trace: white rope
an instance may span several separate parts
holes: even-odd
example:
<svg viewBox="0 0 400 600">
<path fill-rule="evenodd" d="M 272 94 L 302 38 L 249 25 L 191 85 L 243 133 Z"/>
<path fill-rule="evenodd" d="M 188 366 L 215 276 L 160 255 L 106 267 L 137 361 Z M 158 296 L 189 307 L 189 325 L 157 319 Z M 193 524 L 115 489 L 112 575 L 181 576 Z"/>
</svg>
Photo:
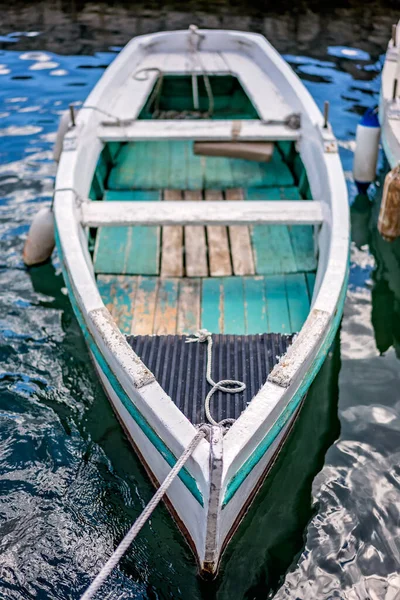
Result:
<svg viewBox="0 0 400 600">
<path fill-rule="evenodd" d="M 88 600 L 92 599 L 111 572 L 121 559 L 139 532 L 163 497 L 167 490 L 186 462 L 200 442 L 208 434 L 208 426 L 205 425 L 201 427 L 169 473 L 149 503 L 108 560 L 102 568 L 94 580 L 81 598 L 81 600 Z"/>
<path fill-rule="evenodd" d="M 193 337 L 186 340 L 186 343 L 197 342 L 207 342 L 207 360 L 206 377 L 208 382 L 212 387 L 205 399 L 205 413 L 208 420 L 212 425 L 224 427 L 233 423 L 236 419 L 223 419 L 222 421 L 218 422 L 212 417 L 210 409 L 210 401 L 215 392 L 220 391 L 225 393 L 234 394 L 242 392 L 246 389 L 246 384 L 240 381 L 231 379 L 227 379 L 216 382 L 213 380 L 211 372 L 212 370 L 212 347 L 213 343 L 212 338 L 212 334 L 206 329 L 200 329 Z"/>
</svg>

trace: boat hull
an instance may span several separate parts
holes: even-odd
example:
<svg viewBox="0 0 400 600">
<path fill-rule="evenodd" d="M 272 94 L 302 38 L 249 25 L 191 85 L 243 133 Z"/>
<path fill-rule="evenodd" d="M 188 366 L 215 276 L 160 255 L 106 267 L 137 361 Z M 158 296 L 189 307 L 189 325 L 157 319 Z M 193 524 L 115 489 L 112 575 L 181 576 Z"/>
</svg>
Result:
<svg viewBox="0 0 400 600">
<path fill-rule="evenodd" d="M 170 498 L 167 493 L 164 497 L 164 503 L 195 556 L 200 576 L 205 579 L 216 578 L 223 553 L 249 509 L 259 490 L 267 478 L 287 438 L 290 434 L 301 410 L 306 394 L 305 394 L 296 410 L 268 451 L 249 477 L 248 485 L 253 489 L 243 500 L 241 507 L 235 518 L 231 527 L 219 546 L 215 555 L 215 560 L 207 562 L 200 549 L 210 525 L 206 511 L 201 526 L 205 536 L 193 535 L 190 524 L 186 523 L 185 518 L 177 505 L 176 496 Z M 158 488 L 162 480 L 156 474 L 160 469 L 160 464 L 164 460 L 155 446 L 150 446 L 133 420 L 127 413 L 117 393 L 112 386 L 103 370 L 91 352 L 91 357 L 103 388 L 117 417 L 135 452 L 154 486 Z M 191 510 L 195 515 L 196 500 L 185 498 L 191 505 Z M 219 507 L 220 513 L 218 517 L 223 519 L 223 512 L 226 508 Z"/>
</svg>

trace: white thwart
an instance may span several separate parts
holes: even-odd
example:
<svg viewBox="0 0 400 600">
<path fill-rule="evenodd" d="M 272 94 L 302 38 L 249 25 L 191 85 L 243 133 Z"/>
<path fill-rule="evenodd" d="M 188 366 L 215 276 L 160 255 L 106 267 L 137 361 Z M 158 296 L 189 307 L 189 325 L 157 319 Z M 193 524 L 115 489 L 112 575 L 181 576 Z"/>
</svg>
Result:
<svg viewBox="0 0 400 600">
<path fill-rule="evenodd" d="M 81 225 L 91 227 L 140 225 L 151 226 L 162 225 L 166 226 L 177 225 L 248 225 L 267 224 L 304 225 L 321 224 L 324 220 L 322 203 L 315 201 L 255 201 L 238 203 L 234 201 L 210 201 L 206 203 L 193 201 L 165 201 L 156 205 L 148 202 L 133 201 L 89 202 L 81 204 Z"/>
</svg>

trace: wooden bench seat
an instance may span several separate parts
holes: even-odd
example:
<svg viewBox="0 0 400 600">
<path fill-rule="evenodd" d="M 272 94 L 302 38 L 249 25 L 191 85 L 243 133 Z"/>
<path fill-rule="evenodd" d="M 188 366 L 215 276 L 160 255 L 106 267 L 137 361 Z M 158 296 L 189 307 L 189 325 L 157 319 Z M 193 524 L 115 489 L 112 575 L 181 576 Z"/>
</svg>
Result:
<svg viewBox="0 0 400 600">
<path fill-rule="evenodd" d="M 313 229 L 311 225 L 298 225 L 292 226 L 275 224 L 250 226 L 238 225 L 185 226 L 175 225 L 161 227 L 132 226 L 100 227 L 97 234 L 94 256 L 95 273 L 104 273 L 142 275 L 161 275 L 165 277 L 194 277 L 292 273 L 316 270 Z M 295 186 L 276 188 L 231 188 L 224 191 L 216 190 L 186 190 L 164 190 L 160 192 L 148 190 L 118 191 L 106 190 L 104 200 L 109 202 L 122 201 L 208 201 L 279 200 L 285 198 L 292 201 L 301 201 L 301 194 Z M 104 203 L 95 203 L 94 210 L 105 208 Z M 317 208 L 317 204 L 303 202 L 302 206 Z"/>
</svg>

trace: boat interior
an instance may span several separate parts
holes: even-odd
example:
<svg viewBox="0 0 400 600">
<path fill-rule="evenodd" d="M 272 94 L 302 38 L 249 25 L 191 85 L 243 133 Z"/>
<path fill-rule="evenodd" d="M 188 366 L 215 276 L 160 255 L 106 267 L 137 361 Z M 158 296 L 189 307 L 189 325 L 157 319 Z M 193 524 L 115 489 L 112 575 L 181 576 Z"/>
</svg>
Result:
<svg viewBox="0 0 400 600">
<path fill-rule="evenodd" d="M 101 227 L 89 230 L 89 247 L 99 290 L 104 302 L 131 346 L 155 375 L 160 384 L 192 423 L 204 422 L 204 398 L 209 388 L 206 379 L 206 344 L 185 344 L 186 337 L 204 327 L 214 334 L 213 377 L 217 380 L 231 378 L 246 382 L 246 391 L 229 398 L 219 391 L 213 398 L 213 409 L 216 420 L 238 417 L 265 382 L 269 373 L 290 344 L 294 334 L 300 330 L 308 315 L 313 292 L 317 262 L 314 229 L 312 225 L 276 225 L 243 226 L 153 226 Z M 106 143 L 99 157 L 89 196 L 94 201 L 110 202 L 117 201 L 227 201 L 248 202 L 254 200 L 312 200 L 307 174 L 294 140 L 247 143 L 198 142 L 194 140 L 153 139 L 130 142 L 111 141 Z M 241 121 L 260 117 L 237 78 L 231 75 L 197 77 L 195 94 L 191 75 L 159 75 L 137 120 L 174 119 L 227 119 Z"/>
</svg>

